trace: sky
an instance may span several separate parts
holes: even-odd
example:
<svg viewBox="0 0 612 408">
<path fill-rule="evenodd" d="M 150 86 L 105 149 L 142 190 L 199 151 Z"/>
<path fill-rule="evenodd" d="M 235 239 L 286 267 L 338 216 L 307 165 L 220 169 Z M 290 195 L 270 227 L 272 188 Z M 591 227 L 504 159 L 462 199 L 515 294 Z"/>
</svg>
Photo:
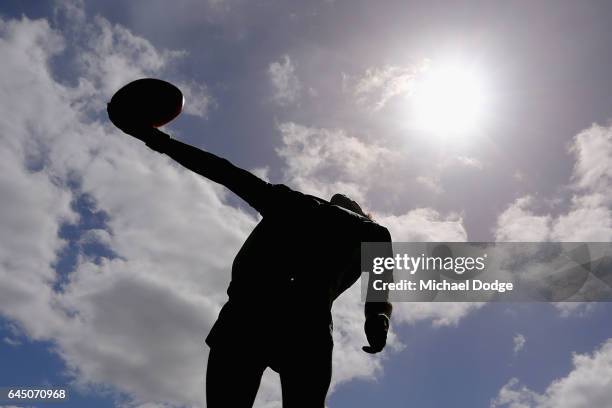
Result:
<svg viewBox="0 0 612 408">
<path fill-rule="evenodd" d="M 349 194 L 391 232 L 394 241 L 610 241 L 612 237 L 612 97 L 610 31 L 611 5 L 604 1 L 336 1 L 284 2 L 267 0 L 4 1 L 0 6 L 0 366 L 0 386 L 65 386 L 72 394 L 65 407 L 203 407 L 207 348 L 203 342 L 225 299 L 232 259 L 258 220 L 256 213 L 225 189 L 186 170 L 114 128 L 105 117 L 105 104 L 119 87 L 139 77 L 158 77 L 179 85 L 186 98 L 184 113 L 165 128 L 173 137 L 220 155 L 268 180 L 328 199 L 335 191 Z M 606 303 L 510 304 L 440 303 L 396 303 L 388 346 L 379 356 L 365 355 L 362 307 L 356 285 L 334 304 L 334 373 L 327 403 L 330 408 L 359 407 L 579 408 L 612 406 L 612 306 Z M 280 407 L 279 376 L 267 370 L 255 406 Z"/>
</svg>

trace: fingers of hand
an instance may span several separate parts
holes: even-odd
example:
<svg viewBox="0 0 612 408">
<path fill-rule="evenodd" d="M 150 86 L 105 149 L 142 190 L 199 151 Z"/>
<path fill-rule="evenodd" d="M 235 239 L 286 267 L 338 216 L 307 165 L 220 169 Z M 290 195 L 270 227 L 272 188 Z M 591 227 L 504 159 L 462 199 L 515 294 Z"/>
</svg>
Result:
<svg viewBox="0 0 612 408">
<path fill-rule="evenodd" d="M 380 348 L 369 346 L 363 346 L 362 349 L 365 352 L 369 354 L 374 354 L 378 353 L 382 351 L 382 348 Z"/>
<path fill-rule="evenodd" d="M 107 111 L 109 118 L 114 125 L 125 133 L 135 137 L 141 139 L 146 136 L 147 129 L 140 128 L 136 127 L 130 117 L 120 110 L 116 109 L 113 104 L 108 103 L 107 106 Z"/>
<path fill-rule="evenodd" d="M 366 336 L 370 345 L 370 349 L 377 353 L 382 350 L 386 344 L 388 328 L 388 321 L 381 319 L 376 318 L 372 319 L 367 319 L 365 327 Z"/>
</svg>

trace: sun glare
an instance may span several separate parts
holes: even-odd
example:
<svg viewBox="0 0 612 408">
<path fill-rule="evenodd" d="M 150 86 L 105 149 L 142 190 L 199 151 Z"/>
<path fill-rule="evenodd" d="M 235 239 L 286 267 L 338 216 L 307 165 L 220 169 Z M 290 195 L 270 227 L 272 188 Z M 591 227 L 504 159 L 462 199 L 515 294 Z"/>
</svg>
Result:
<svg viewBox="0 0 612 408">
<path fill-rule="evenodd" d="M 482 79 L 477 71 L 467 66 L 456 64 L 445 66 L 428 68 L 416 82 L 412 98 L 416 124 L 418 128 L 435 133 L 441 133 L 447 135 L 465 134 L 467 132 L 475 130 L 482 120 L 485 96 Z"/>
</svg>

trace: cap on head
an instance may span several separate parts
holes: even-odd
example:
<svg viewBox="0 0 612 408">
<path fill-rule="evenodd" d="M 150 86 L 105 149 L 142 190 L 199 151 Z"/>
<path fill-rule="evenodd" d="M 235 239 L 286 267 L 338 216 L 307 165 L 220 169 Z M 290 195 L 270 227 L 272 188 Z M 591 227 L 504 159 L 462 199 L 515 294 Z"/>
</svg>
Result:
<svg viewBox="0 0 612 408">
<path fill-rule="evenodd" d="M 331 196 L 330 203 L 352 211 L 365 217 L 367 216 L 363 211 L 357 202 L 353 201 L 347 196 L 343 194 L 338 193 Z"/>
</svg>

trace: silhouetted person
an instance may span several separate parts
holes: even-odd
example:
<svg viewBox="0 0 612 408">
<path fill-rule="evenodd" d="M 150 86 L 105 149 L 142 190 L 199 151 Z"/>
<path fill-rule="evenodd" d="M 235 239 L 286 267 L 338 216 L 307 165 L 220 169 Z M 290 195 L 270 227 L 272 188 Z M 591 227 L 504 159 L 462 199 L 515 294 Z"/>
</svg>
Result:
<svg viewBox="0 0 612 408">
<path fill-rule="evenodd" d="M 231 282 L 227 292 L 229 297 L 206 340 L 210 348 L 206 380 L 207 408 L 240 408 L 252 406 L 264 371 L 268 366 L 280 374 L 284 408 L 302 407 L 323 408 L 330 381 L 333 343 L 331 309 L 333 301 L 360 278 L 360 242 L 390 242 L 389 232 L 366 216 L 357 203 L 340 194 L 334 195 L 330 201 L 295 191 L 284 185 L 273 185 L 217 156 L 173 139 L 157 129 L 137 130 L 121 126 L 121 119 L 111 115 L 112 121 L 127 133 L 143 141 L 152 149 L 168 155 L 187 168 L 230 189 L 261 214 L 262 218 L 245 242 L 233 261 Z M 365 304 L 365 330 L 370 345 L 363 348 L 368 353 L 379 353 L 385 346 L 392 307 L 384 295 L 384 301 L 370 301 Z M 387 274 L 384 279 L 393 279 Z"/>
</svg>

